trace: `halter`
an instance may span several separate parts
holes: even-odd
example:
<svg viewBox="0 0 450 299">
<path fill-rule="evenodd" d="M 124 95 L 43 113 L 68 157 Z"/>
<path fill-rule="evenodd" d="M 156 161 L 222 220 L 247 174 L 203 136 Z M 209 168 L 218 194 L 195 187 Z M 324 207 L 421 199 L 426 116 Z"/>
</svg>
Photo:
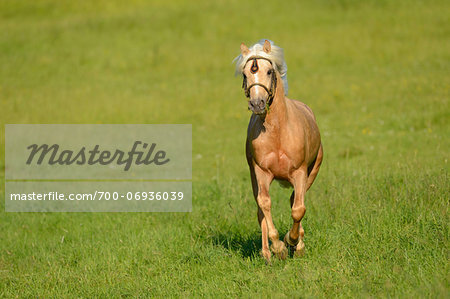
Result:
<svg viewBox="0 0 450 299">
<path fill-rule="evenodd" d="M 250 89 L 255 86 L 259 86 L 263 87 L 268 94 L 269 95 L 269 99 L 268 103 L 269 107 L 272 104 L 276 89 L 277 81 L 275 70 L 272 71 L 271 80 L 271 86 L 270 90 L 264 85 L 260 83 L 254 83 L 249 86 L 247 86 L 247 79 L 248 78 L 244 77 L 242 87 L 244 90 L 245 94 L 247 98 L 250 98 Z M 250 70 L 252 74 L 256 73 L 257 72 L 259 68 L 258 69 L 257 59 L 263 59 L 269 61 L 272 66 L 272 61 L 267 58 L 259 56 L 255 56 L 249 58 L 246 63 L 248 63 L 248 61 L 253 60 L 253 63 Z"/>
</svg>

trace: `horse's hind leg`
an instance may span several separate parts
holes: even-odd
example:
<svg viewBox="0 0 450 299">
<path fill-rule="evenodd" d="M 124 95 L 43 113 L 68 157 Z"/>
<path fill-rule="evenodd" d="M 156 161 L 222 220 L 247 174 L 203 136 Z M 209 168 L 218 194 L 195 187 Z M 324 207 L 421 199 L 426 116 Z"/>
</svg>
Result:
<svg viewBox="0 0 450 299">
<path fill-rule="evenodd" d="M 305 249 L 305 245 L 303 241 L 304 235 L 304 230 L 302 226 L 301 221 L 306 210 L 304 202 L 304 197 L 306 192 L 312 185 L 317 175 L 321 165 L 323 157 L 323 149 L 321 144 L 312 168 L 310 172 L 305 175 L 305 172 L 300 171 L 300 175 L 295 178 L 294 189 L 290 199 L 292 213 L 292 217 L 294 222 L 292 229 L 285 235 L 284 242 L 289 246 L 295 248 L 294 256 L 300 256 L 304 255 Z M 299 195 L 296 197 L 296 192 Z"/>
<path fill-rule="evenodd" d="M 304 198 L 306 191 L 310 188 L 314 181 L 317 175 L 321 165 L 323 157 L 323 149 L 321 144 L 317 156 L 314 162 L 314 164 L 310 172 L 306 175 L 306 179 L 304 174 L 302 171 L 300 177 L 295 179 L 294 190 L 290 197 L 290 201 L 292 212 L 292 216 L 294 223 L 292 229 L 285 235 L 284 242 L 289 246 L 295 248 L 294 256 L 302 256 L 305 251 L 305 245 L 303 241 L 304 235 L 304 230 L 301 223 L 301 219 L 302 219 L 306 210 L 304 202 Z M 296 199 L 296 190 L 299 195 L 298 195 Z M 296 223 L 298 220 L 298 229 Z M 305 180 L 307 184 L 303 184 Z M 295 212 L 294 209 L 294 204 L 295 206 Z"/>
</svg>

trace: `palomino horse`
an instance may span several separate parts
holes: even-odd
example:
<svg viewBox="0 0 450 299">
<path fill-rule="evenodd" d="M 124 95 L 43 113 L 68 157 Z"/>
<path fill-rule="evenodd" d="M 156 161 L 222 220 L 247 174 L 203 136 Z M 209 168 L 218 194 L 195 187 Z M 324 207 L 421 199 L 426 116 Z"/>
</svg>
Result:
<svg viewBox="0 0 450 299">
<path fill-rule="evenodd" d="M 286 76 L 287 68 L 284 59 L 283 50 L 267 40 L 262 40 L 249 48 L 241 43 L 241 54 L 236 59 L 236 74 L 243 74 L 243 87 L 248 100 L 249 109 L 253 112 L 248 126 L 246 146 L 246 154 L 251 176 L 253 193 L 258 205 L 258 219 L 262 233 L 262 254 L 268 263 L 271 257 L 268 238 L 272 241 L 271 251 L 281 259 L 285 259 L 288 253 L 287 246 L 293 247 L 295 257 L 303 255 L 305 246 L 303 242 L 304 232 L 301 222 L 306 210 L 304 198 L 306 191 L 312 186 L 320 167 L 323 156 L 320 134 L 314 115 L 310 108 L 301 102 L 287 98 L 287 81 Z M 279 240 L 279 234 L 273 223 L 271 211 L 271 200 L 269 194 L 270 183 L 275 179 L 283 184 L 295 187 L 290 198 L 293 226 L 284 238 L 284 242 Z"/>
</svg>

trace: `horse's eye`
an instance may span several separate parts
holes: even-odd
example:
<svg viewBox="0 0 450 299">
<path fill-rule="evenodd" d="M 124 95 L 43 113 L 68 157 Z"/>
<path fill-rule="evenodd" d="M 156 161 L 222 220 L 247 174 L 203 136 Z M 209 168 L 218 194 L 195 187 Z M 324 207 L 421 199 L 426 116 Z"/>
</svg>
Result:
<svg viewBox="0 0 450 299">
<path fill-rule="evenodd" d="M 267 75 L 271 75 L 272 74 L 272 70 L 270 70 L 272 69 L 268 70 Z"/>
</svg>

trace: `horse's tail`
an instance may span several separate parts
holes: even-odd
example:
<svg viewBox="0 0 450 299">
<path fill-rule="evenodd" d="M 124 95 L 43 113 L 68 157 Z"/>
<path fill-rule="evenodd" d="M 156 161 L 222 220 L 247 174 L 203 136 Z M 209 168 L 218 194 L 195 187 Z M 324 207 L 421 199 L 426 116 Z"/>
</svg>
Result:
<svg viewBox="0 0 450 299">
<path fill-rule="evenodd" d="M 306 190 L 308 190 L 310 188 L 314 181 L 316 177 L 323 159 L 323 149 L 322 144 L 321 144 L 316 158 L 313 164 L 312 163 L 313 166 L 311 170 L 309 171 L 307 185 Z"/>
<path fill-rule="evenodd" d="M 277 180 L 277 181 L 283 189 L 284 188 L 291 188 L 292 186 L 290 182 L 285 180 Z"/>
</svg>

